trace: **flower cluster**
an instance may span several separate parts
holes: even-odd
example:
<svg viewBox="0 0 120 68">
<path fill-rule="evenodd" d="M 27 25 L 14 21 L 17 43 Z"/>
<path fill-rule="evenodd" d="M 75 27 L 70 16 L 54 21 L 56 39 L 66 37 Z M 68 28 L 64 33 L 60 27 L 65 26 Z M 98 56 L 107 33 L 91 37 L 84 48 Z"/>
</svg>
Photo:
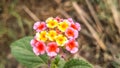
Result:
<svg viewBox="0 0 120 68">
<path fill-rule="evenodd" d="M 64 19 L 62 19 L 58 17 L 55 18 L 51 17 L 49 18 L 44 22 L 36 22 L 33 27 L 33 28 L 36 32 L 36 33 L 35 37 L 31 40 L 31 43 L 30 41 L 32 48 L 33 46 L 33 52 L 37 55 L 41 55 L 45 53 L 47 53 L 48 56 L 52 57 L 57 55 L 58 52 L 59 54 L 60 49 L 64 48 L 71 53 L 76 53 L 78 50 L 78 41 L 77 43 L 76 39 L 78 36 L 78 30 L 79 32 L 81 28 L 79 23 L 73 21 L 72 18 Z"/>
</svg>

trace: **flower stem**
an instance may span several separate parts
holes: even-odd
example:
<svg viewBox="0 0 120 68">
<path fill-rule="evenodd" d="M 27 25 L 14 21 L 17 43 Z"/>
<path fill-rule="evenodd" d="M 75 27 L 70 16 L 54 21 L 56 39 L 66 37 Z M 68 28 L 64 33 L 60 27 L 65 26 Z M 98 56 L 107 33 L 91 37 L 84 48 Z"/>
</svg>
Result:
<svg viewBox="0 0 120 68">
<path fill-rule="evenodd" d="M 49 58 L 48 63 L 48 68 L 50 68 L 51 60 Z"/>
</svg>

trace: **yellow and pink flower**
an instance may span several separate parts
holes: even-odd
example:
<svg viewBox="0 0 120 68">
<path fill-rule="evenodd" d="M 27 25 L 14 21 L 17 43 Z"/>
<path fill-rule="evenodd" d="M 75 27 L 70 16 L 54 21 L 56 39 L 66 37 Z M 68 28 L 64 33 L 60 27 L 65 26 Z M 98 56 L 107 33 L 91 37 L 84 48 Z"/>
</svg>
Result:
<svg viewBox="0 0 120 68">
<path fill-rule="evenodd" d="M 36 55 L 41 55 L 47 53 L 48 56 L 53 57 L 57 55 L 59 53 L 60 49 L 63 49 L 64 48 L 71 53 L 76 53 L 78 50 L 78 42 L 75 41 L 75 40 L 78 36 L 78 31 L 82 30 L 81 29 L 81 27 L 79 23 L 75 22 L 74 22 L 72 18 L 64 19 L 58 18 L 60 17 L 52 18 L 54 17 L 50 17 L 45 21 L 47 22 L 36 22 L 33 27 L 33 29 L 37 32 L 35 36 L 30 42 L 31 45 L 33 49 L 33 51 L 35 54 Z"/>
</svg>

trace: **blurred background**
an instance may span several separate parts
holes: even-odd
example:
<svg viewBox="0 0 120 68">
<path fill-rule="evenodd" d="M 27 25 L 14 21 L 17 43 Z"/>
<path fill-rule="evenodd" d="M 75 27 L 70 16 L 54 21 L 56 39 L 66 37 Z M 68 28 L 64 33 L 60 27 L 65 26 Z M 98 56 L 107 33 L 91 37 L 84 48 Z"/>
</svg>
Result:
<svg viewBox="0 0 120 68">
<path fill-rule="evenodd" d="M 41 20 L 39 21 L 43 21 L 49 17 L 54 17 L 58 16 L 62 18 L 68 18 L 72 17 L 73 19 L 81 24 L 82 29 L 79 33 L 79 37 L 78 40 L 80 48 L 78 55 L 84 58 L 94 65 L 94 68 L 120 68 L 120 0 L 0 0 L 0 68 L 26 68 L 23 66 L 18 62 L 16 60 L 11 54 L 10 45 L 12 42 L 26 36 L 32 36 L 36 33 L 34 33 L 32 27 L 35 22 Z"/>
</svg>

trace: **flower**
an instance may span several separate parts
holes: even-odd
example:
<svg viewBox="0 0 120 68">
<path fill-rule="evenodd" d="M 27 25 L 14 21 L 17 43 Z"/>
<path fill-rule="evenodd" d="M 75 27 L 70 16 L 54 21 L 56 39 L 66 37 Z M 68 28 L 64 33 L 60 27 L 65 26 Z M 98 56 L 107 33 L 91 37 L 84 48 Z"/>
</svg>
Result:
<svg viewBox="0 0 120 68">
<path fill-rule="evenodd" d="M 73 19 L 71 18 L 66 19 L 72 24 L 73 23 L 74 23 Z"/>
<path fill-rule="evenodd" d="M 65 21 L 59 23 L 58 28 L 60 31 L 65 32 L 66 30 L 69 26 L 69 24 L 67 20 L 63 20 Z"/>
<path fill-rule="evenodd" d="M 46 29 L 46 25 L 45 22 L 36 22 L 33 27 L 33 29 L 37 31 L 38 32 L 39 32 Z"/>
<path fill-rule="evenodd" d="M 48 44 L 46 49 L 47 55 L 51 57 L 56 56 L 59 51 L 59 49 L 56 42 L 52 42 L 48 43 Z"/>
<path fill-rule="evenodd" d="M 38 41 L 39 40 L 40 42 L 40 40 L 44 42 L 47 40 L 47 32 L 46 31 L 42 31 L 39 33 L 40 32 L 36 33 L 36 37 Z"/>
<path fill-rule="evenodd" d="M 44 54 L 46 49 L 46 46 L 44 42 L 40 41 L 35 44 L 37 45 L 33 47 L 33 52 L 37 55 Z"/>
<path fill-rule="evenodd" d="M 58 26 L 58 21 L 50 17 L 50 19 L 49 17 L 46 21 L 47 25 L 47 27 L 52 28 L 54 28 Z"/>
<path fill-rule="evenodd" d="M 69 27 L 65 32 L 65 35 L 69 38 L 77 38 L 78 36 L 78 31 L 73 29 L 74 28 Z"/>
<path fill-rule="evenodd" d="M 33 39 L 30 41 L 31 46 L 34 47 L 38 41 L 39 40 Z"/>
<path fill-rule="evenodd" d="M 56 41 L 59 46 L 64 46 L 65 42 L 66 44 L 67 38 L 61 34 L 56 37 Z"/>
<path fill-rule="evenodd" d="M 64 45 L 66 46 L 66 50 L 70 51 L 70 53 L 76 53 L 78 50 L 78 43 L 73 39 L 72 39 L 68 40 L 68 42 Z"/>
<path fill-rule="evenodd" d="M 56 31 L 52 30 L 51 29 L 48 33 L 48 37 L 50 41 L 56 40 L 55 39 L 57 35 Z"/>
<path fill-rule="evenodd" d="M 69 26 L 76 30 L 80 31 L 81 27 L 79 23 L 73 23 Z"/>
<path fill-rule="evenodd" d="M 59 18 L 61 17 L 56 17 L 55 20 L 58 20 L 56 21 L 60 22 L 64 19 Z"/>
<path fill-rule="evenodd" d="M 48 56 L 53 57 L 57 55 L 58 52 L 59 54 L 60 49 L 64 49 L 64 48 L 71 53 L 76 53 L 78 50 L 78 42 L 75 41 L 78 36 L 78 31 L 82 30 L 81 29 L 81 27 L 79 23 L 73 21 L 75 20 L 71 19 L 73 18 L 63 19 L 59 17 L 54 17 L 56 18 L 50 17 L 44 22 L 39 22 L 39 21 L 34 24 L 33 28 L 36 32 L 36 34 L 34 38 L 30 41 L 31 46 L 33 49 L 33 53 L 34 51 L 35 55 L 41 55 L 45 53 L 46 52 Z M 64 59 L 64 54 L 62 55 L 62 50 L 60 53 L 62 56 Z M 59 48 L 60 47 L 62 48 Z"/>
</svg>

